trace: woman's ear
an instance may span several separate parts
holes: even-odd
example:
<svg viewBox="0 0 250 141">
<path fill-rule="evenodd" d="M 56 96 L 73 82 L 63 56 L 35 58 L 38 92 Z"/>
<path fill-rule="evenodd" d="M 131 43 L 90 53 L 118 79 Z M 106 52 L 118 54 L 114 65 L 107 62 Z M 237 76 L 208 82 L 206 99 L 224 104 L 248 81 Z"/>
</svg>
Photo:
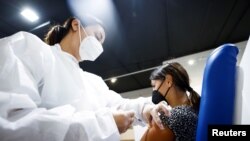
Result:
<svg viewBox="0 0 250 141">
<path fill-rule="evenodd" d="M 71 24 L 72 30 L 74 31 L 78 31 L 79 26 L 80 22 L 79 24 L 80 21 L 76 19 L 74 19 Z"/>
<path fill-rule="evenodd" d="M 171 87 L 173 83 L 173 79 L 171 75 L 166 75 L 166 85 L 169 87 Z"/>
</svg>

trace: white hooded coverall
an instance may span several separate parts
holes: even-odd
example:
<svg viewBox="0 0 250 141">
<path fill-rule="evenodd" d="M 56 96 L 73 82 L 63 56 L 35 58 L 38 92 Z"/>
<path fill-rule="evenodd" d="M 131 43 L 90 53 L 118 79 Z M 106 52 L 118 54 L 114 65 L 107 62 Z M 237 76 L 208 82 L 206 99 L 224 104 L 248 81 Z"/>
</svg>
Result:
<svg viewBox="0 0 250 141">
<path fill-rule="evenodd" d="M 148 102 L 146 98 L 140 98 L 132 100 L 122 98 L 120 95 L 109 89 L 102 79 L 98 76 L 84 71 L 80 68 L 77 60 L 73 56 L 61 50 L 59 43 L 53 46 L 47 45 L 36 36 L 30 33 L 24 32 L 19 32 L 10 36 L 0 39 L 0 140 L 3 141 L 120 141 L 120 135 L 112 114 L 112 110 L 134 110 L 136 118 L 143 119 L 141 113 L 143 108 Z M 140 123 L 138 121 L 133 124 Z"/>
</svg>

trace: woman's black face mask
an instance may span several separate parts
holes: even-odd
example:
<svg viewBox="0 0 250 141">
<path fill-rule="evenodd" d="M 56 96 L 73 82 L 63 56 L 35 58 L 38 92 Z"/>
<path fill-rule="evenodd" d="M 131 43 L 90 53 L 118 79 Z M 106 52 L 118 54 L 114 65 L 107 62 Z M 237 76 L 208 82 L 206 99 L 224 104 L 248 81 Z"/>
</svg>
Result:
<svg viewBox="0 0 250 141">
<path fill-rule="evenodd" d="M 153 90 L 152 95 L 152 102 L 155 104 L 157 104 L 161 102 L 162 101 L 166 101 L 168 103 L 166 99 L 164 98 L 167 96 L 168 92 L 170 89 L 170 87 L 169 87 L 164 96 L 159 92 L 160 87 L 161 87 L 164 82 L 165 81 L 163 81 L 157 90 Z"/>
</svg>

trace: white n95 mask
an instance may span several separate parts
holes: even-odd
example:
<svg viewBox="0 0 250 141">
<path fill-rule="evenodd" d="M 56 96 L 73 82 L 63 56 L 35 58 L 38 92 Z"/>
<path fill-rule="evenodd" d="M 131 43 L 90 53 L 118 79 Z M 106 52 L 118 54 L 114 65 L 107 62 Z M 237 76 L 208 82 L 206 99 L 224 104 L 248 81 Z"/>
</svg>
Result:
<svg viewBox="0 0 250 141">
<path fill-rule="evenodd" d="M 82 28 L 85 33 L 87 36 L 87 37 L 84 38 L 82 42 L 81 39 L 81 35 L 80 30 L 79 31 L 80 42 L 79 53 L 81 59 L 80 61 L 88 60 L 91 61 L 95 61 L 100 55 L 103 51 L 103 48 L 100 42 L 93 36 L 88 36 L 84 28 Z M 80 25 L 79 23 L 79 30 L 80 29 Z"/>
<path fill-rule="evenodd" d="M 80 56 L 81 60 L 82 61 L 87 60 L 92 61 L 96 60 L 97 57 L 103 52 L 103 48 L 101 44 L 95 37 L 91 36 L 87 36 L 82 42 L 81 40 L 79 51 Z"/>
</svg>

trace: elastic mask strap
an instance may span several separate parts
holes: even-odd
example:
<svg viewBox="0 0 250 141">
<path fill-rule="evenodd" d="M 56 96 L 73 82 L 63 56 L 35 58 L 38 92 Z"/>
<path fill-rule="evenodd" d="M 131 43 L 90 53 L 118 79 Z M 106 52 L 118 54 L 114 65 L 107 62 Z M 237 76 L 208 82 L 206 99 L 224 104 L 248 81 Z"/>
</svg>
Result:
<svg viewBox="0 0 250 141">
<path fill-rule="evenodd" d="M 164 99 L 166 97 L 171 87 L 169 87 L 164 96 Z"/>
<path fill-rule="evenodd" d="M 169 91 L 172 86 L 170 87 L 169 87 L 164 96 L 165 100 L 168 104 L 169 106 L 169 103 L 166 98 L 167 95 Z"/>
<path fill-rule="evenodd" d="M 85 29 L 84 29 L 82 25 L 81 26 L 81 27 L 86 35 L 87 36 L 89 36 Z"/>
<path fill-rule="evenodd" d="M 82 38 L 81 40 L 81 33 L 80 29 L 82 28 L 84 33 L 85 33 L 86 36 L 88 36 L 87 32 L 86 31 L 81 24 L 80 20 L 78 20 L 79 24 L 78 23 L 79 27 L 78 25 L 79 31 L 79 35 L 80 41 L 79 39 L 81 45 Z"/>
<path fill-rule="evenodd" d="M 78 26 L 79 30 L 79 39 L 80 43 L 79 46 L 81 43 L 81 33 L 80 28 L 81 24 L 80 26 L 80 20 L 77 22 L 79 22 Z"/>
<path fill-rule="evenodd" d="M 158 91 L 164 82 L 165 80 L 164 78 L 162 82 L 160 85 L 157 90 Z"/>
</svg>

